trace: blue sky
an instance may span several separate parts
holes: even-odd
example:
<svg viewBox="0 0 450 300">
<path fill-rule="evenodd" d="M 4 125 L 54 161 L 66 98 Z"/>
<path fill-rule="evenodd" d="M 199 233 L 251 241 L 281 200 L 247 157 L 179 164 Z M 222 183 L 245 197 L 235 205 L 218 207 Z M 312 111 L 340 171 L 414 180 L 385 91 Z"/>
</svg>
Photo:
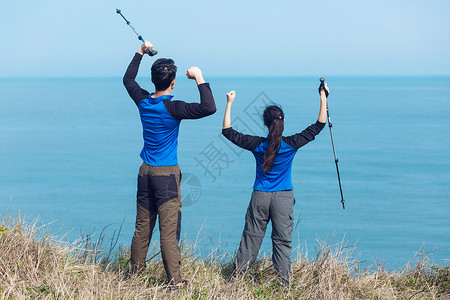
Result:
<svg viewBox="0 0 450 300">
<path fill-rule="evenodd" d="M 192 65 L 200 66 L 206 75 L 217 76 L 315 76 L 322 74 L 331 75 L 450 75 L 450 42 L 448 38 L 450 30 L 450 1 L 395 0 L 359 1 L 233 1 L 129 1 L 26 1 L 9 1 L 2 3 L 0 62 L 0 77 L 107 76 L 122 76 L 124 69 L 140 45 L 135 35 L 115 11 L 118 7 L 145 38 L 153 42 L 160 54 L 156 57 L 172 57 L 181 71 Z M 147 57 L 143 64 L 150 65 L 153 60 Z"/>
</svg>

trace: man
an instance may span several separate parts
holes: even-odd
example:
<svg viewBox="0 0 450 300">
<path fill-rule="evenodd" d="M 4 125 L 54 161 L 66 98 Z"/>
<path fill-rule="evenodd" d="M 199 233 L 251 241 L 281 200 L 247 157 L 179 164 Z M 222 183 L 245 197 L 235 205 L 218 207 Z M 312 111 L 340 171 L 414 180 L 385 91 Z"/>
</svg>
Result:
<svg viewBox="0 0 450 300">
<path fill-rule="evenodd" d="M 143 129 L 144 146 L 140 155 L 143 161 L 138 174 L 137 212 L 135 230 L 131 246 L 131 273 L 142 272 L 146 266 L 145 262 L 149 245 L 157 216 L 159 216 L 159 225 L 161 244 L 161 252 L 164 265 L 170 285 L 174 287 L 186 285 L 186 281 L 182 280 L 180 272 L 181 255 L 178 243 L 180 238 L 181 220 L 181 192 L 180 187 L 181 173 L 178 165 L 177 156 L 178 136 L 180 121 L 184 119 L 199 119 L 215 113 L 216 109 L 214 99 L 209 84 L 204 81 L 201 70 L 196 67 L 192 67 L 187 70 L 187 77 L 196 81 L 200 94 L 200 103 L 187 103 L 183 101 L 172 101 L 171 92 L 175 85 L 176 67 L 173 60 L 161 58 L 155 61 L 151 69 L 151 80 L 155 87 L 155 92 L 151 94 L 140 87 L 135 80 L 141 60 L 147 48 L 154 47 L 150 42 L 145 41 L 133 58 L 123 78 L 123 82 L 130 96 L 138 107 Z"/>
</svg>

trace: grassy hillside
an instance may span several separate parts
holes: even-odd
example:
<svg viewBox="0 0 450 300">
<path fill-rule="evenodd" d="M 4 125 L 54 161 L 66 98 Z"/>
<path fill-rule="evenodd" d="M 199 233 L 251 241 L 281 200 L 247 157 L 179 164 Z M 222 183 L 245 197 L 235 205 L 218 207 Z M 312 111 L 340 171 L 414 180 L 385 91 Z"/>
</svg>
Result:
<svg viewBox="0 0 450 300">
<path fill-rule="evenodd" d="M 69 244 L 58 241 L 48 233 L 48 226 L 38 226 L 39 222 L 28 223 L 21 217 L 0 217 L 0 299 L 205 299 L 437 299 L 450 299 L 450 266 L 440 267 L 428 264 L 427 258 L 423 253 L 417 256 L 413 265 L 406 266 L 401 270 L 390 272 L 374 267 L 370 268 L 362 268 L 360 263 L 353 258 L 354 247 L 346 247 L 343 243 L 333 244 L 317 242 L 316 254 L 312 257 L 299 255 L 292 266 L 291 285 L 286 287 L 279 285 L 269 259 L 261 258 L 255 267 L 241 277 L 230 277 L 232 266 L 230 255 L 218 257 L 212 253 L 207 260 L 200 260 L 196 254 L 195 245 L 183 243 L 182 266 L 182 274 L 190 283 L 189 288 L 173 292 L 167 290 L 165 272 L 156 247 L 149 256 L 148 267 L 143 275 L 129 277 L 127 273 L 128 263 L 128 248 L 115 250 L 114 239 L 110 243 L 94 242 L 88 237 L 74 244 Z"/>
</svg>

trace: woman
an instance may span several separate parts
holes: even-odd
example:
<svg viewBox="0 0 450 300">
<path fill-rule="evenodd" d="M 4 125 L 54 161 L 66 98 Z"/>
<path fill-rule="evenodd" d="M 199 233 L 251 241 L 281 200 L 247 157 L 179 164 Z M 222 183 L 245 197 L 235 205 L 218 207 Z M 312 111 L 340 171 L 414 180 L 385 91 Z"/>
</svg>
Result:
<svg viewBox="0 0 450 300">
<path fill-rule="evenodd" d="M 250 203 L 245 218 L 245 225 L 235 263 L 235 272 L 240 273 L 245 271 L 248 265 L 252 265 L 256 260 L 269 220 L 272 220 L 272 234 L 273 254 L 272 259 L 275 270 L 281 279 L 282 283 L 289 283 L 290 263 L 290 257 L 292 246 L 293 214 L 293 206 L 295 202 L 291 177 L 292 161 L 298 149 L 314 139 L 317 134 L 323 129 L 326 121 L 327 98 L 324 89 L 320 89 L 320 110 L 317 122 L 308 127 L 300 133 L 286 137 L 282 136 L 285 121 L 284 114 L 281 108 L 277 106 L 268 106 L 263 113 L 264 124 L 268 127 L 269 133 L 267 138 L 242 134 L 231 128 L 231 107 L 235 97 L 235 90 L 227 93 L 227 104 L 223 122 L 222 134 L 237 146 L 252 152 L 256 160 L 256 176 Z M 329 90 L 325 83 L 325 89 Z"/>
</svg>

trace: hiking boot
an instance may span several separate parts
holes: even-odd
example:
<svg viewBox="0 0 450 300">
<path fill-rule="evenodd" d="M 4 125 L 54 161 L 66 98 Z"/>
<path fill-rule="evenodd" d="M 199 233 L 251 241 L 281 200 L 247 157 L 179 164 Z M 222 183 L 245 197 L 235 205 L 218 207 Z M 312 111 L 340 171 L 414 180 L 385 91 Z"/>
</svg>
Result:
<svg viewBox="0 0 450 300">
<path fill-rule="evenodd" d="M 168 286 L 169 290 L 173 292 L 176 291 L 187 289 L 188 285 L 188 281 L 184 280 L 183 279 L 180 283 L 176 284 L 169 284 Z"/>
</svg>

